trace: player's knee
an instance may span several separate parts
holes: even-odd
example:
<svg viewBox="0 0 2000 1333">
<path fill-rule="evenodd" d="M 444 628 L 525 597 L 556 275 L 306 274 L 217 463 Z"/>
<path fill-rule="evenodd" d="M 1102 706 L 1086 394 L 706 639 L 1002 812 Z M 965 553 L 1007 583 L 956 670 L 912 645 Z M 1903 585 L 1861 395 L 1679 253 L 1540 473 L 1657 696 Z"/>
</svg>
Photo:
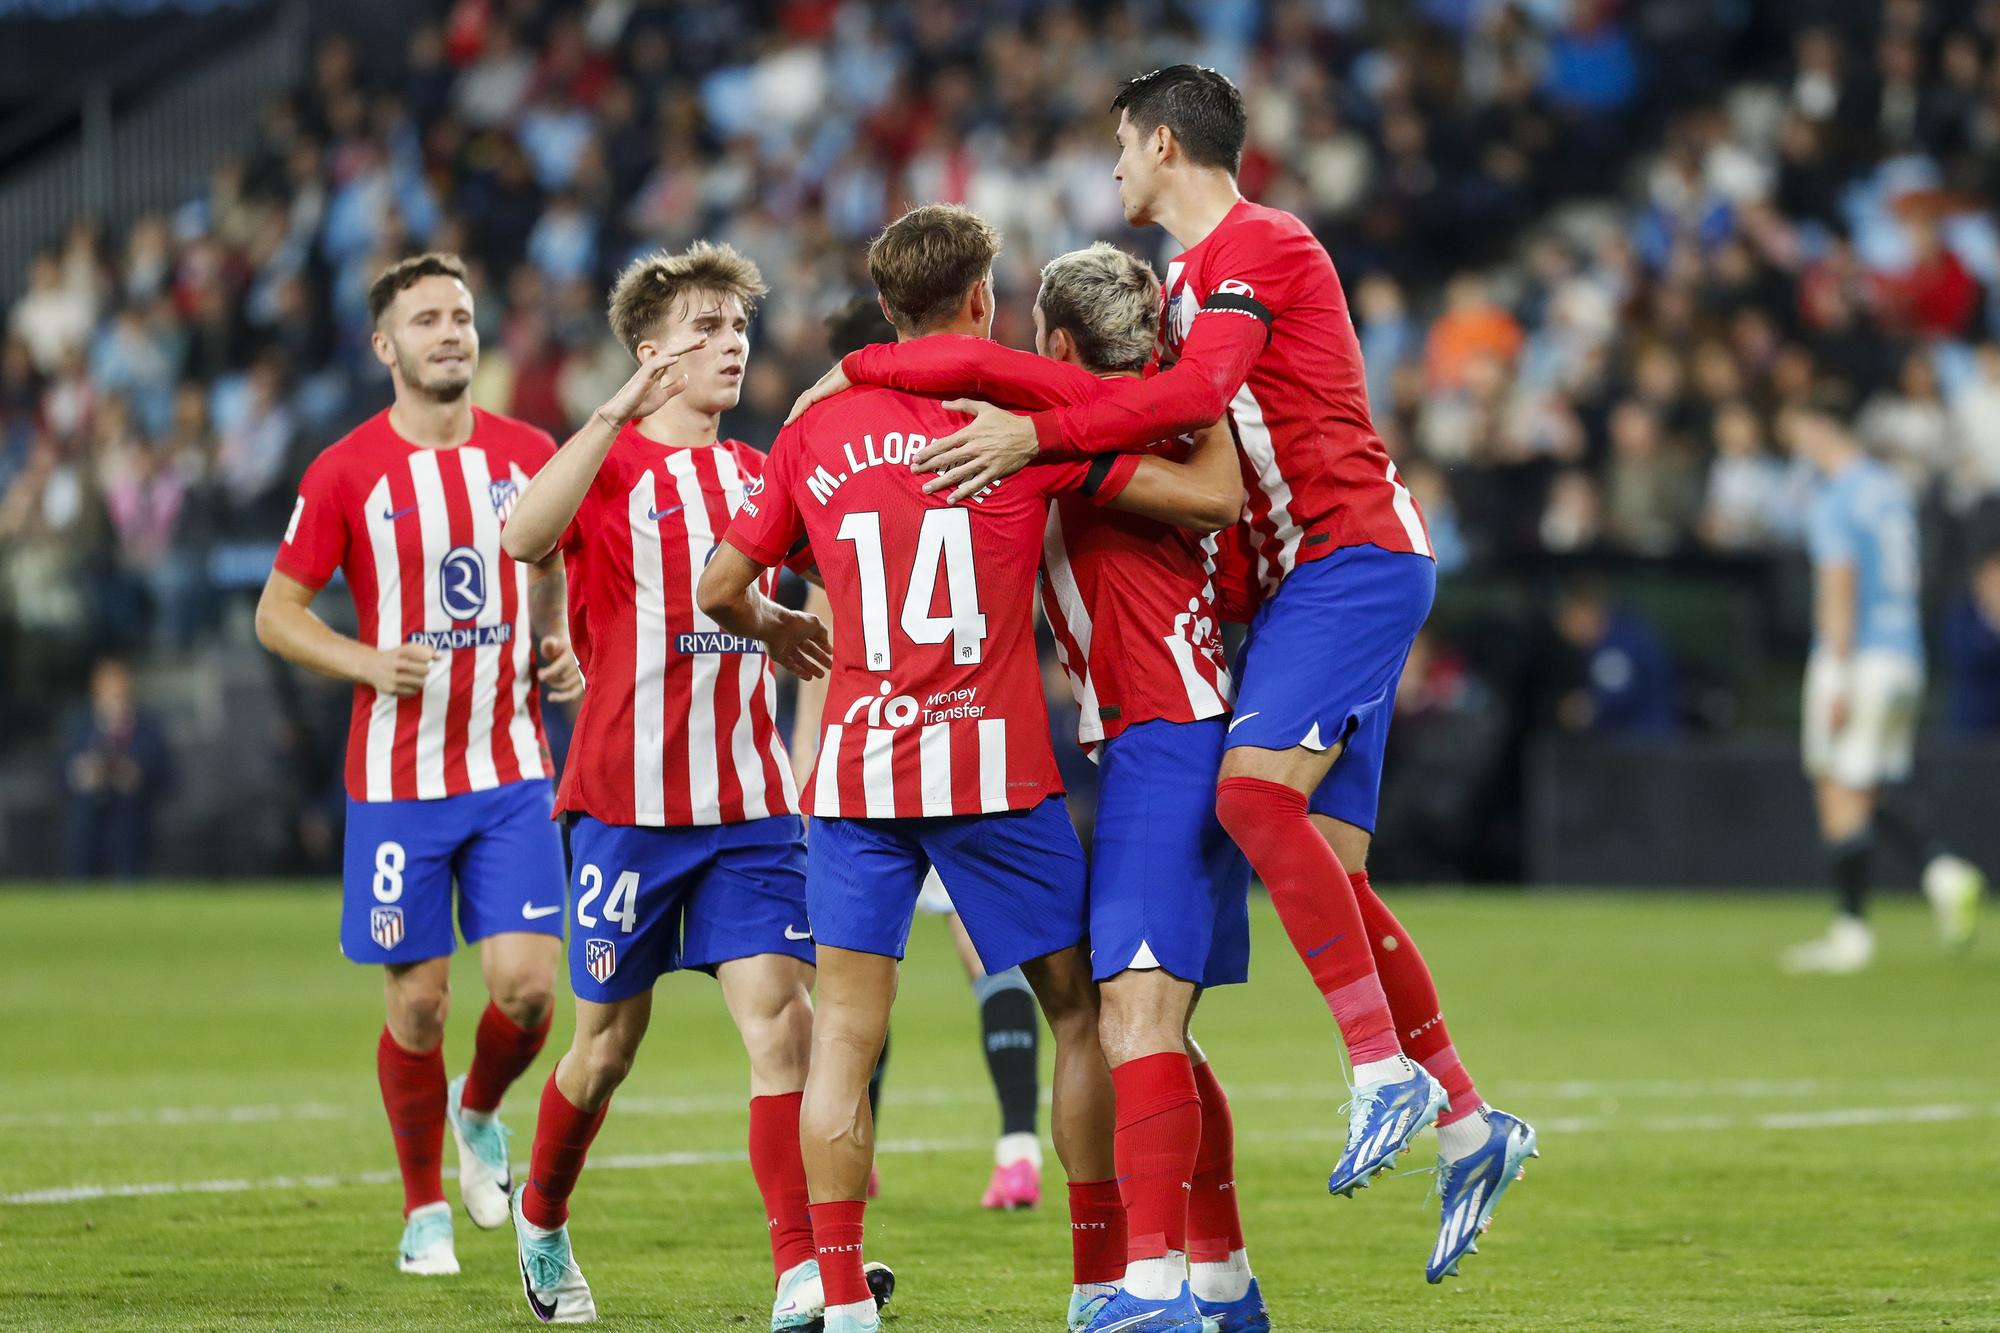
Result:
<svg viewBox="0 0 2000 1333">
<path fill-rule="evenodd" d="M 409 1050 L 428 1051 L 443 1041 L 449 1009 L 449 990 L 442 986 L 402 985 L 391 992 L 388 1019 L 391 1030 L 398 1042 Z"/>
<path fill-rule="evenodd" d="M 589 1102 L 593 1105 L 600 1104 L 620 1086 L 630 1073 L 636 1054 L 636 1046 L 617 1039 L 614 1035 L 607 1033 L 588 1043 L 587 1047 L 578 1053 Z"/>
<path fill-rule="evenodd" d="M 753 1080 L 763 1086 L 802 1087 L 809 1061 L 813 1039 L 813 1014 L 806 996 L 801 992 L 769 1013 L 746 1021 L 742 1026 L 742 1036 L 751 1064 Z"/>
<path fill-rule="evenodd" d="M 553 1007 L 552 979 L 546 976 L 524 975 L 499 980 L 491 997 L 494 1003 L 510 1021 L 525 1029 L 538 1029 L 547 1018 Z"/>
</svg>

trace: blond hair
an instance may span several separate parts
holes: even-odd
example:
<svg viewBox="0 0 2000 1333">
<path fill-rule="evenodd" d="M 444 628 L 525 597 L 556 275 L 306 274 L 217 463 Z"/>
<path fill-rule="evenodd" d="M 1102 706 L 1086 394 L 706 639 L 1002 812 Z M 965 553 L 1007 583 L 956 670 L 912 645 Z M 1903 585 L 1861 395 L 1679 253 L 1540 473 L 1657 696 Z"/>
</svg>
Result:
<svg viewBox="0 0 2000 1333">
<path fill-rule="evenodd" d="M 977 213 L 956 204 L 933 204 L 911 209 L 893 222 L 868 246 L 868 268 L 892 321 L 901 332 L 919 334 L 952 317 L 971 288 L 989 275 L 1001 245 L 1000 233 Z"/>
<path fill-rule="evenodd" d="M 698 292 L 740 299 L 747 316 L 768 290 L 755 263 L 730 245 L 698 241 L 681 253 L 656 252 L 632 261 L 618 276 L 608 300 L 608 319 L 615 337 L 636 355 L 639 343 L 656 336 L 680 306 Z"/>
<path fill-rule="evenodd" d="M 1041 272 L 1042 285 L 1037 301 L 1049 333 L 1064 329 L 1074 339 L 1084 366 L 1095 372 L 1142 370 L 1153 353 L 1161 308 L 1161 284 L 1150 266 L 1131 253 L 1103 241 L 1089 247 L 1062 255 L 1050 261 Z"/>
</svg>

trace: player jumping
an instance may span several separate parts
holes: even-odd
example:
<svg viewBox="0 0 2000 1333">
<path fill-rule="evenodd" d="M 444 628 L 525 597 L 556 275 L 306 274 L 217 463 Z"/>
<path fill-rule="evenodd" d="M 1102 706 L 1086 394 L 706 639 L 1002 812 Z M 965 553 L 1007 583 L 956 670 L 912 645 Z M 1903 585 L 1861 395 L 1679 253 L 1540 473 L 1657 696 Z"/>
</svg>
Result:
<svg viewBox="0 0 2000 1333">
<path fill-rule="evenodd" d="M 1827 935 L 1788 950 L 1783 961 L 1790 972 L 1858 972 L 1872 961 L 1875 941 L 1864 915 L 1876 843 L 1883 834 L 1918 854 L 1924 865 L 1923 882 L 1947 946 L 1968 944 L 1984 882 L 1978 870 L 1925 835 L 1905 804 L 1888 801 L 1883 787 L 1908 780 L 1925 673 L 1919 596 L 1920 552 L 1915 505 L 1895 471 L 1870 457 L 1831 412 L 1801 405 L 1786 412 L 1782 423 L 1785 440 L 1821 474 L 1807 521 L 1815 583 L 1813 648 L 1804 683 L 1803 766 L 1814 783 L 1819 823 L 1838 894 L 1838 912 Z"/>
<path fill-rule="evenodd" d="M 838 396 L 786 428 L 775 444 L 765 491 L 743 509 L 701 582 L 700 604 L 728 629 L 767 641 L 782 660 L 812 641 L 813 631 L 752 590 L 768 569 L 809 542 L 833 604 L 835 663 L 809 805 L 814 815 L 807 886 L 820 955 L 820 999 L 803 1121 L 815 1235 L 826 1283 L 826 1333 L 870 1333 L 879 1326 L 861 1276 L 863 1200 L 873 1143 L 865 1086 L 884 1034 L 917 894 L 928 867 L 938 867 L 983 962 L 993 971 L 1021 964 L 1046 1014 L 1057 1045 L 1052 1121 L 1057 1150 L 1072 1183 L 1112 1180 L 1112 1089 L 1098 1041 L 1096 1001 L 1082 944 L 1087 932 L 1084 859 L 1061 800 L 1033 648 L 1033 588 L 1051 495 L 1073 493 L 1140 513 L 1182 512 L 1191 482 L 1184 466 L 1123 456 L 1035 467 L 961 505 L 925 493 L 909 462 L 924 443 L 963 421 L 935 399 L 867 387 Z M 992 312 L 991 268 L 999 238 L 981 218 L 955 206 L 924 206 L 898 219 L 869 248 L 870 271 L 901 338 L 988 333 Z M 1173 1317 L 1147 1327 L 1199 1329 L 1200 1319 L 1183 1284 Z"/>
<path fill-rule="evenodd" d="M 1247 863 L 1215 819 L 1213 789 L 1224 743 L 1230 690 L 1204 542 L 1182 530 L 1063 496 L 1054 505 L 1044 544 L 1041 599 L 1080 712 L 1078 739 L 1102 769 L 1090 869 L 1090 937 L 1101 1000 L 1100 1036 L 1118 1092 L 1118 1185 L 1100 1188 L 1128 1219 L 1121 1288 L 1079 1271 L 1070 1320 L 1072 1329 L 1158 1315 L 1189 1276 L 1197 1308 L 1225 1333 L 1255 1333 L 1270 1326 L 1244 1247 L 1233 1176 L 1233 1134 L 1227 1099 L 1213 1069 L 1186 1029 L 1200 988 L 1245 981 L 1248 969 Z M 936 394 L 980 391 L 1009 407 L 1033 409 L 1087 403 L 1143 370 L 1155 350 L 1161 286 L 1149 266 L 1122 250 L 1102 244 L 1058 257 L 1045 266 L 1034 312 L 1038 357 L 974 339 L 934 338 L 866 349 L 844 360 L 844 379 Z M 1160 448 L 1169 457 L 1186 456 L 1217 501 L 1205 527 L 1232 520 L 1244 501 L 1232 438 L 1221 425 Z M 970 358 L 978 369 L 970 380 L 959 369 Z"/>
<path fill-rule="evenodd" d="M 523 559 L 558 550 L 572 573 L 570 609 L 579 655 L 592 680 L 556 804 L 572 820 L 571 980 L 577 999 L 576 1036 L 543 1090 L 527 1185 L 516 1196 L 515 1220 L 525 1296 L 539 1319 L 560 1322 L 595 1318 L 593 1295 L 573 1260 L 567 1225 L 568 1201 L 614 1090 L 628 1074 L 650 1020 L 654 984 L 662 975 L 687 968 L 714 974 L 750 1058 L 749 1160 L 766 1208 L 777 1288 L 770 1328 L 806 1328 L 817 1321 L 821 1302 L 799 1143 L 799 1108 L 811 1038 L 812 939 L 805 908 L 803 831 L 789 761 L 775 730 L 775 681 L 760 645 L 721 630 L 694 606 L 693 588 L 716 537 L 761 483 L 764 455 L 719 433 L 720 417 L 737 403 L 749 350 L 748 317 L 765 288 L 755 265 L 730 248 L 698 244 L 682 254 L 639 259 L 620 276 L 609 302 L 612 330 L 640 362 L 637 372 L 558 452 L 520 500 L 502 538 Z"/>
<path fill-rule="evenodd" d="M 310 467 L 256 613 L 257 635 L 266 648 L 310 671 L 355 682 L 348 747 L 341 948 L 348 959 L 385 968 L 387 1020 L 377 1046 L 378 1076 L 403 1179 L 406 1223 L 397 1260 L 402 1272 L 429 1275 L 459 1272 L 439 1165 L 447 1120 L 457 1137 L 463 1204 L 479 1227 L 504 1223 L 511 1180 L 505 1128 L 495 1116 L 504 1092 L 532 1062 L 546 1040 L 562 926 L 563 848 L 549 817 L 551 767 L 541 728 L 537 675 L 563 700 L 584 688 L 562 619 L 564 564 L 556 554 L 530 567 L 505 553 L 499 536 L 508 511 L 554 447 L 543 431 L 473 407 L 467 394 L 480 354 L 464 267 L 455 256 L 426 253 L 391 266 L 369 288 L 374 354 L 390 373 L 395 402 L 320 454 Z M 454 879 L 460 932 L 478 945 L 488 996 L 469 1073 L 447 1084 L 442 1044 L 448 1009 Z M 358 639 L 338 634 L 311 612 L 311 601 L 336 571 L 343 571 L 357 611 Z M 546 664 L 537 672 L 531 654 L 536 632 Z"/>
<path fill-rule="evenodd" d="M 1116 176 L 1128 223 L 1160 223 L 1185 249 L 1168 269 L 1161 341 L 1178 360 L 1158 375 L 1121 385 L 1090 404 L 1019 416 L 979 403 L 971 425 L 926 445 L 917 463 L 939 473 L 928 485 L 963 498 L 1037 459 L 1136 448 L 1229 416 L 1249 497 L 1248 526 L 1264 598 L 1247 639 L 1217 795 L 1217 813 L 1265 883 L 1290 939 L 1333 1013 L 1355 1068 L 1346 1141 L 1328 1188 L 1345 1195 L 1388 1166 L 1434 1118 L 1439 1122 L 1441 1226 L 1425 1272 L 1433 1282 L 1453 1271 L 1536 1146 L 1531 1127 L 1482 1103 L 1443 1023 L 1430 974 L 1406 932 L 1369 886 L 1364 865 L 1376 815 L 1382 755 L 1397 679 L 1434 595 L 1435 565 L 1419 510 L 1370 424 L 1359 345 L 1329 255 L 1297 217 L 1243 200 L 1235 183 L 1247 126 L 1239 91 L 1216 71 L 1179 64 L 1130 81 L 1119 90 Z"/>
</svg>

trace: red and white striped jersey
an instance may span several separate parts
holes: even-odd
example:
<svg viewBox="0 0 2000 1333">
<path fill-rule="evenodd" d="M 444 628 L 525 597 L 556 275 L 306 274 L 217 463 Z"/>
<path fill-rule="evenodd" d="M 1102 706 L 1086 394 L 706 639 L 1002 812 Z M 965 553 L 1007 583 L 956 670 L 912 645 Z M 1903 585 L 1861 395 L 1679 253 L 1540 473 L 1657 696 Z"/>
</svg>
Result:
<svg viewBox="0 0 2000 1333">
<path fill-rule="evenodd" d="M 648 438 L 629 422 L 617 438 L 559 543 L 567 568 L 572 643 L 589 682 L 555 805 L 558 812 L 585 813 L 609 825 L 714 826 L 798 812 L 798 797 L 789 759 L 775 728 L 776 685 L 761 643 L 724 632 L 695 605 L 694 588 L 720 536 L 746 498 L 761 487 L 766 455 L 735 440 L 697 448 L 670 447 Z"/>
<path fill-rule="evenodd" d="M 321 453 L 308 469 L 275 564 L 278 571 L 315 590 L 343 570 L 357 610 L 359 639 L 384 650 L 413 640 L 438 650 L 421 693 L 398 697 L 355 685 L 346 762 L 346 790 L 357 801 L 436 799 L 552 775 L 540 717 L 528 604 L 529 567 L 512 560 L 500 546 L 500 530 L 516 498 L 554 451 L 544 431 L 476 408 L 469 442 L 447 450 L 417 446 L 397 435 L 385 409 Z"/>
<path fill-rule="evenodd" d="M 1431 547 L 1421 514 L 1371 424 L 1360 346 L 1332 260 L 1304 222 L 1283 211 L 1240 200 L 1210 234 L 1168 265 L 1160 351 L 1175 364 L 1144 381 L 1127 382 L 1091 403 L 1036 414 L 1037 436 L 1045 449 L 1068 454 L 1132 449 L 1210 423 L 1225 409 L 1235 429 L 1249 503 L 1248 520 L 1262 588 L 1267 596 L 1295 566 L 1357 544 L 1430 556 Z"/>
<path fill-rule="evenodd" d="M 1074 490 L 1106 503 L 1128 483 L 1138 461 L 1130 456 L 1033 466 L 956 506 L 944 494 L 926 495 L 908 460 L 932 438 L 951 433 L 967 420 L 933 399 L 881 388 L 859 388 L 819 403 L 777 437 L 762 493 L 747 501 L 725 539 L 757 563 L 773 566 L 808 541 L 832 606 L 834 658 L 808 806 L 815 817 L 905 818 L 968 815 L 1031 807 L 1062 790 L 1052 751 L 1033 632 L 1035 581 L 1051 495 Z"/>
<path fill-rule="evenodd" d="M 1079 710 L 1078 741 L 1087 749 L 1137 723 L 1153 720 L 1192 721 L 1225 714 L 1232 694 L 1211 580 L 1216 542 L 1140 516 L 1103 509 L 1086 497 L 1066 493 L 1053 503 L 1044 539 L 1041 575 L 1042 605 Z M 842 361 L 849 380 L 938 395 L 968 394 L 1014 409 L 1037 409 L 1091 401 L 1116 385 L 1074 365 L 1011 349 L 982 338 L 943 336 L 862 348 Z M 1181 437 L 1147 451 L 1178 461 L 1185 459 L 1191 442 Z"/>
</svg>

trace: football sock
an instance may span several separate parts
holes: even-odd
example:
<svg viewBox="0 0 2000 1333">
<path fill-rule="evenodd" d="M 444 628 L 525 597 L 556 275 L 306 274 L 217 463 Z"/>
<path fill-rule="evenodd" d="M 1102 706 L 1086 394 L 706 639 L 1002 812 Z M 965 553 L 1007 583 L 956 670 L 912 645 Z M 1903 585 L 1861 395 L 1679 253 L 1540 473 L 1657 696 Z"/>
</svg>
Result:
<svg viewBox="0 0 2000 1333">
<path fill-rule="evenodd" d="M 1217 816 L 1266 885 L 1285 930 L 1331 1010 L 1355 1066 L 1399 1054 L 1395 1026 L 1375 964 L 1355 894 L 1346 872 L 1310 818 L 1306 796 L 1282 784 L 1246 777 L 1225 778 L 1217 786 Z"/>
<path fill-rule="evenodd" d="M 1829 848 L 1829 857 L 1841 913 L 1858 919 L 1865 917 L 1875 842 L 1870 833 L 1865 830 Z"/>
<path fill-rule="evenodd" d="M 1201 1105 L 1186 1051 L 1175 1050 L 1128 1061 L 1111 1071 L 1116 1093 L 1115 1160 L 1127 1231 L 1127 1284 L 1130 1289 L 1134 1265 L 1143 1260 L 1157 1259 L 1186 1249 L 1190 1190 L 1200 1134 Z"/>
<path fill-rule="evenodd" d="M 1448 1124 L 1440 1123 L 1438 1127 L 1439 1150 L 1442 1157 L 1450 1163 L 1462 1160 L 1475 1152 L 1487 1142 L 1490 1136 L 1490 1124 L 1484 1108 L 1472 1114 L 1455 1118 Z"/>
<path fill-rule="evenodd" d="M 1238 1249 L 1219 1262 L 1190 1262 L 1190 1281 L 1194 1296 L 1205 1302 L 1226 1304 L 1241 1300 L 1246 1296 L 1253 1276 L 1247 1256 L 1247 1250 Z"/>
<path fill-rule="evenodd" d="M 530 1029 L 518 1025 L 496 1004 L 489 1000 L 477 1028 L 475 1052 L 461 1096 L 461 1111 L 489 1115 L 496 1111 L 507 1088 L 527 1070 L 542 1049 L 552 1024 L 553 1006 L 537 1027 Z"/>
<path fill-rule="evenodd" d="M 867 1313 L 873 1312 L 872 1296 L 865 1280 L 862 1254 L 865 1200 L 820 1202 L 811 1205 L 811 1219 L 816 1255 L 820 1269 L 829 1316 L 834 1313 L 834 1308 L 868 1302 Z"/>
<path fill-rule="evenodd" d="M 1906 782 L 1880 789 L 1870 827 L 1879 842 L 1891 843 L 1920 868 L 1948 853 L 1948 848 L 1937 838 L 1934 828 L 1923 811 L 1917 792 Z"/>
<path fill-rule="evenodd" d="M 1002 1120 L 1001 1135 L 1035 1134 L 1039 1100 L 1038 1067 L 1038 1011 L 1030 985 L 1017 967 L 998 974 L 983 976 L 973 982 L 974 996 L 979 1001 L 983 1043 L 990 1074 L 1000 1104 Z"/>
<path fill-rule="evenodd" d="M 405 1217 L 416 1208 L 444 1201 L 440 1164 L 446 1120 L 446 1077 L 442 1043 L 426 1052 L 411 1052 L 398 1045 L 385 1024 L 378 1043 L 378 1078 L 391 1129 L 405 1192 Z"/>
<path fill-rule="evenodd" d="M 1073 1283 L 1079 1286 L 1090 1284 L 1116 1284 L 1126 1269 L 1126 1235 L 1125 1214 L 1116 1180 L 1069 1182 L 1068 1191 L 1072 1233 Z"/>
<path fill-rule="evenodd" d="M 867 1093 L 871 1114 L 871 1122 L 879 1123 L 879 1104 L 890 1053 L 890 1036 L 885 1032 L 883 1046 L 869 1080 Z"/>
<path fill-rule="evenodd" d="M 801 1154 L 799 1121 L 802 1092 L 754 1097 L 749 1102 L 749 1161 L 765 1206 L 775 1274 L 781 1276 L 786 1270 L 815 1256 L 814 1233 L 809 1211 L 809 1191 Z"/>
<path fill-rule="evenodd" d="M 1188 1205 L 1188 1256 L 1197 1272 L 1204 1266 L 1225 1263 L 1231 1254 L 1244 1248 L 1234 1174 L 1233 1149 L 1233 1121 L 1226 1095 L 1209 1061 L 1193 1066 L 1193 1077 L 1200 1103 L 1201 1126 Z"/>
<path fill-rule="evenodd" d="M 550 1230 L 565 1225 L 568 1215 L 567 1201 L 572 1194 L 591 1145 L 604 1120 L 610 1100 L 590 1112 L 574 1106 L 559 1090 L 553 1070 L 543 1089 L 531 1155 L 530 1175 L 521 1199 L 521 1213 L 530 1223 Z"/>
<path fill-rule="evenodd" d="M 1133 1296 L 1143 1300 L 1156 1301 L 1170 1300 L 1178 1294 L 1187 1272 L 1184 1253 L 1172 1251 L 1165 1255 L 1154 1258 L 1132 1260 L 1128 1264 L 1122 1285 Z"/>
<path fill-rule="evenodd" d="M 1350 876 L 1404 1054 L 1420 1064 L 1445 1087 L 1451 1109 L 1440 1114 L 1440 1128 L 1472 1114 L 1483 1105 L 1470 1075 L 1458 1057 L 1441 1014 L 1441 1009 L 1432 976 L 1413 940 L 1384 902 L 1375 894 L 1365 869 Z"/>
</svg>

